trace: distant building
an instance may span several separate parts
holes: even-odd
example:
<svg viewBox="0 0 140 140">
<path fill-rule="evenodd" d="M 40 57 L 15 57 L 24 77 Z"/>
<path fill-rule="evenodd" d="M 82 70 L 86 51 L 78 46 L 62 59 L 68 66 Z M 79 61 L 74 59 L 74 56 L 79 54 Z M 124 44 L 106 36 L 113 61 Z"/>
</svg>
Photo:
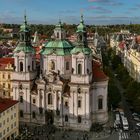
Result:
<svg viewBox="0 0 140 140">
<path fill-rule="evenodd" d="M 129 45 L 129 46 L 125 48 L 124 53 L 124 62 L 123 62 L 125 67 L 126 67 L 131 77 L 138 82 L 140 82 L 140 36 L 138 36 L 133 40 L 132 41 Z"/>
<path fill-rule="evenodd" d="M 0 98 L 0 140 L 12 140 L 17 136 L 19 135 L 19 118 L 18 111 L 19 113 L 18 109 L 19 111 L 18 101 L 13 100 L 4 98 Z"/>
<path fill-rule="evenodd" d="M 4 57 L 6 58 L 0 58 L 0 97 L 8 98 L 12 98 L 11 91 L 12 93 L 12 85 L 11 81 L 12 73 L 14 69 L 14 58 Z"/>
</svg>

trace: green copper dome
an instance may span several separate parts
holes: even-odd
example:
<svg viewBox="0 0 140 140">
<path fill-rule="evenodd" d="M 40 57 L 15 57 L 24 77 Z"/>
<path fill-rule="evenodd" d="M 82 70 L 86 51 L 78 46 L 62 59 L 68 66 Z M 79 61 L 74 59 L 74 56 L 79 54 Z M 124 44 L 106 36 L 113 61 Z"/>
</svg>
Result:
<svg viewBox="0 0 140 140">
<path fill-rule="evenodd" d="M 18 44 L 14 51 L 15 52 L 17 53 L 23 51 L 25 53 L 30 53 L 35 54 L 35 51 L 31 44 L 30 28 L 27 24 L 26 17 L 26 16 L 25 14 L 24 19 L 24 23 L 25 24 L 21 25 L 20 30 L 20 39 Z"/>
<path fill-rule="evenodd" d="M 86 55 L 88 55 L 92 54 L 92 50 L 88 47 L 84 47 L 78 46 L 80 47 L 76 47 L 71 50 L 71 54 L 77 54 L 81 52 Z"/>
<path fill-rule="evenodd" d="M 27 45 L 26 42 L 19 42 L 19 43 L 15 49 L 15 50 L 13 51 L 17 53 L 23 51 L 25 53 L 31 53 L 35 54 L 35 50 L 34 49 L 31 45 Z"/>
<path fill-rule="evenodd" d="M 86 26 L 84 24 L 83 15 L 81 15 L 81 18 L 80 23 L 77 27 L 77 32 L 76 30 L 77 34 L 79 32 L 86 32 Z"/>
<path fill-rule="evenodd" d="M 41 54 L 45 55 L 49 55 L 53 53 L 55 53 L 57 55 L 70 55 L 70 53 L 73 48 L 73 47 L 68 41 L 64 40 L 54 40 L 56 41 L 51 41 L 47 43 L 43 49 L 41 50 Z"/>
<path fill-rule="evenodd" d="M 64 27 L 63 26 L 61 22 L 61 21 L 60 19 L 58 23 L 55 27 L 56 29 L 60 29 Z"/>
<path fill-rule="evenodd" d="M 30 26 L 27 24 L 26 15 L 24 17 L 24 22 L 20 27 L 20 32 L 29 32 L 30 30 Z"/>
</svg>

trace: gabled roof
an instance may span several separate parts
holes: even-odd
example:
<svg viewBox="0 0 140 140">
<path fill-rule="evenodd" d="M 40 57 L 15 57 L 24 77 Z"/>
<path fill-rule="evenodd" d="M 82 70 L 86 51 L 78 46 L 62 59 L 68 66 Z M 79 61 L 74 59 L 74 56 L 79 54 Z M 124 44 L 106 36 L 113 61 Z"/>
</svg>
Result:
<svg viewBox="0 0 140 140">
<path fill-rule="evenodd" d="M 106 81 L 108 80 L 108 78 L 105 74 L 101 68 L 101 64 L 98 62 L 93 60 L 93 82 L 97 82 Z"/>
<path fill-rule="evenodd" d="M 3 98 L 0 98 L 0 113 L 1 113 L 11 107 L 18 103 L 18 101 L 5 98 L 1 99 Z"/>
</svg>

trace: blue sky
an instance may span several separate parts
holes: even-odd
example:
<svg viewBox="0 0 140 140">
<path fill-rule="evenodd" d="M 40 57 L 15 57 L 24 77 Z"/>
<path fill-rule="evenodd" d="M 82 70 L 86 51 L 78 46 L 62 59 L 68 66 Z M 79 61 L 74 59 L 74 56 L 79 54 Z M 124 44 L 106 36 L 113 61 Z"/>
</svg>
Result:
<svg viewBox="0 0 140 140">
<path fill-rule="evenodd" d="M 135 23 L 140 23 L 140 0 L 0 0 L 0 23 L 22 23 L 23 21 L 23 17 L 25 9 L 26 9 L 26 11 L 29 23 L 44 24 L 56 24 L 59 19 L 59 18 L 64 22 L 71 24 L 77 24 L 79 21 L 80 16 L 81 12 L 84 14 L 85 23 L 88 24 L 129 24 L 130 22 Z"/>
</svg>

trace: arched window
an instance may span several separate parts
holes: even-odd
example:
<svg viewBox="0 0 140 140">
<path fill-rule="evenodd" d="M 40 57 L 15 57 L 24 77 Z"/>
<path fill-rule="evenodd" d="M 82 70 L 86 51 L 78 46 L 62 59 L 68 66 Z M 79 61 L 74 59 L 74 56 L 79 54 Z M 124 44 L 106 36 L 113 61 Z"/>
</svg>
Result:
<svg viewBox="0 0 140 140">
<path fill-rule="evenodd" d="M 81 123 L 81 116 L 78 116 L 78 123 Z"/>
<path fill-rule="evenodd" d="M 52 96 L 50 92 L 48 95 L 48 104 L 52 104 Z"/>
<path fill-rule="evenodd" d="M 82 74 L 82 65 L 80 64 L 78 64 L 78 74 Z"/>
<path fill-rule="evenodd" d="M 81 108 L 81 100 L 78 100 L 78 108 Z"/>
<path fill-rule="evenodd" d="M 20 62 L 20 72 L 24 71 L 23 70 L 23 62 Z"/>
<path fill-rule="evenodd" d="M 59 38 L 59 32 L 57 32 L 57 38 Z"/>
<path fill-rule="evenodd" d="M 68 115 L 65 115 L 65 122 L 68 122 Z"/>
<path fill-rule="evenodd" d="M 66 70 L 69 70 L 69 62 L 66 62 Z"/>
<path fill-rule="evenodd" d="M 103 109 L 103 98 L 101 96 L 98 100 L 98 107 L 99 111 L 101 109 Z"/>
</svg>

